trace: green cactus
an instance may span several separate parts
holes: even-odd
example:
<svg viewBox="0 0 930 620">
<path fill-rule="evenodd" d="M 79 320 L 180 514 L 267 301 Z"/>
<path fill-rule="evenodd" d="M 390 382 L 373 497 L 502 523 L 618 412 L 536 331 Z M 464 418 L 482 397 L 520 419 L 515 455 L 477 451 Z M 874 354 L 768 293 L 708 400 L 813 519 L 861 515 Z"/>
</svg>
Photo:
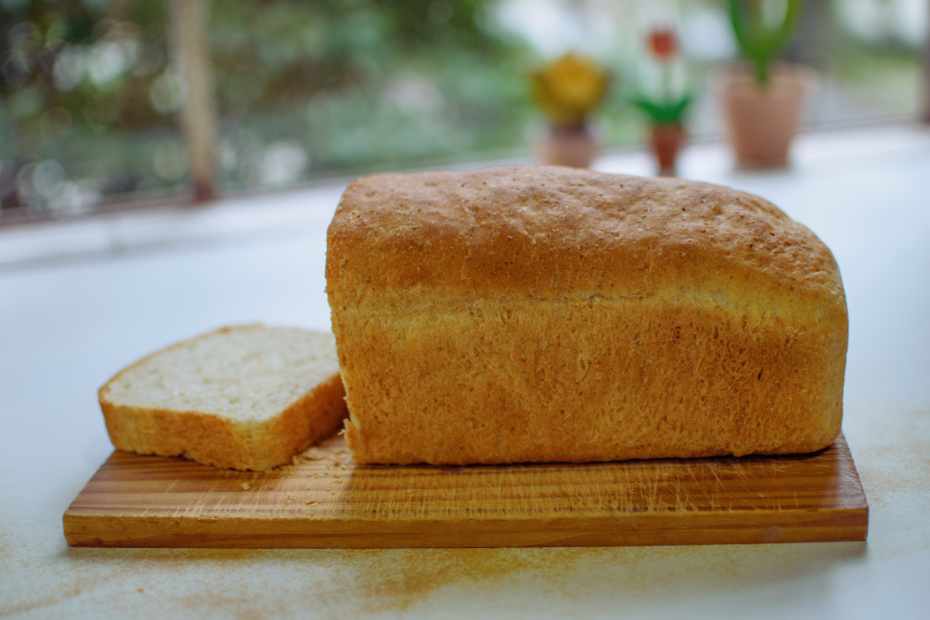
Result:
<svg viewBox="0 0 930 620">
<path fill-rule="evenodd" d="M 736 39 L 742 53 L 751 64 L 757 82 L 763 89 L 768 86 L 771 76 L 771 65 L 777 54 L 789 40 L 796 26 L 801 10 L 801 0 L 785 0 L 786 5 L 783 18 L 775 23 L 767 24 L 761 4 L 774 0 L 729 0 L 729 13 Z"/>
</svg>

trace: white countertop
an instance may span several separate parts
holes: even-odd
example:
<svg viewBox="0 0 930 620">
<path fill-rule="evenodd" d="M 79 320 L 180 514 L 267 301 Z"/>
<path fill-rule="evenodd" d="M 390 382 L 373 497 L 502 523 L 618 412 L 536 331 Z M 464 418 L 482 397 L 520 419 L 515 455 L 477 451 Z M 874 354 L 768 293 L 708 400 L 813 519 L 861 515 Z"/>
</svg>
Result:
<svg viewBox="0 0 930 620">
<path fill-rule="evenodd" d="M 758 174 L 733 172 L 720 145 L 695 146 L 686 153 L 681 176 L 735 186 L 764 196 L 813 229 L 833 250 L 844 274 L 851 324 L 843 426 L 871 507 L 868 542 L 732 546 L 546 549 L 323 550 L 167 550 L 69 549 L 62 534 L 62 516 L 68 505 L 111 451 L 95 392 L 120 367 L 166 344 L 225 324 L 255 321 L 328 329 L 329 310 L 324 291 L 325 230 L 341 190 L 338 186 L 232 200 L 207 207 L 118 214 L 79 221 L 0 230 L 0 616 L 55 618 L 110 617 L 472 618 L 477 617 L 807 618 L 927 617 L 930 602 L 930 131 L 913 127 L 892 127 L 807 136 L 799 142 L 792 171 Z M 642 153 L 603 157 L 597 168 L 637 174 L 651 172 Z"/>
</svg>

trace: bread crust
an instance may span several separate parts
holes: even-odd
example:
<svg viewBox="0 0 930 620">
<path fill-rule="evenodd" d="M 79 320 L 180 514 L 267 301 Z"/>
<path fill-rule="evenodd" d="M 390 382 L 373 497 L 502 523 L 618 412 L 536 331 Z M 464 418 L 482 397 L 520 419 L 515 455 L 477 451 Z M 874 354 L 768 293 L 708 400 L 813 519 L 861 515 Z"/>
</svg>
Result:
<svg viewBox="0 0 930 620">
<path fill-rule="evenodd" d="M 724 187 L 675 179 L 648 179 L 555 167 L 503 167 L 468 173 L 441 172 L 367 177 L 354 182 L 345 193 L 328 231 L 327 288 L 350 416 L 347 435 L 356 462 L 464 464 L 534 461 L 574 461 L 808 452 L 828 446 L 840 431 L 848 326 L 846 304 L 839 270 L 829 249 L 809 230 L 760 198 Z"/>
<path fill-rule="evenodd" d="M 316 442 L 335 432 L 347 415 L 344 387 L 338 372 L 318 385 L 279 414 L 258 425 L 235 421 L 211 413 L 114 404 L 107 397 L 108 388 L 125 374 L 146 361 L 169 350 L 190 344 L 188 340 L 153 353 L 121 371 L 98 390 L 98 398 L 110 438 L 115 448 L 145 455 L 182 456 L 201 463 L 229 469 L 261 471 L 290 462 L 294 456 Z M 202 338 L 253 326 L 232 326 L 213 331 L 197 337 Z"/>
</svg>

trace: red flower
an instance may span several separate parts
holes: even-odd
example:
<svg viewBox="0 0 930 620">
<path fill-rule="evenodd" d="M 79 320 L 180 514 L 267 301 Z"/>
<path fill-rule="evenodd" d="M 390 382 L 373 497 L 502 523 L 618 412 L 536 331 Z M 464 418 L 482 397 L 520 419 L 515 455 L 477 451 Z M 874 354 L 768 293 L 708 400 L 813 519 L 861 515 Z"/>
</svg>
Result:
<svg viewBox="0 0 930 620">
<path fill-rule="evenodd" d="M 674 31 L 669 28 L 657 28 L 652 30 L 649 36 L 649 44 L 653 55 L 659 60 L 663 62 L 669 61 L 676 55 L 678 46 L 676 37 Z"/>
</svg>

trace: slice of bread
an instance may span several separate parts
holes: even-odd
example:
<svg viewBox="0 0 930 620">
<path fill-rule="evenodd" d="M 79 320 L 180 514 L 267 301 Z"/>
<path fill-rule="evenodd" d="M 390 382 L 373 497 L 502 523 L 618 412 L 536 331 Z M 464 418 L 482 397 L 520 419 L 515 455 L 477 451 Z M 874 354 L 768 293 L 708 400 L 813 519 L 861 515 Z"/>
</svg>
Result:
<svg viewBox="0 0 930 620">
<path fill-rule="evenodd" d="M 255 325 L 226 327 L 174 345 L 152 354 L 120 372 L 99 390 L 98 396 L 111 440 L 117 449 L 139 453 L 184 457 L 213 466 L 241 470 L 265 470 L 291 461 L 294 456 L 315 442 L 332 434 L 347 415 L 334 338 L 330 333 Z"/>
</svg>

